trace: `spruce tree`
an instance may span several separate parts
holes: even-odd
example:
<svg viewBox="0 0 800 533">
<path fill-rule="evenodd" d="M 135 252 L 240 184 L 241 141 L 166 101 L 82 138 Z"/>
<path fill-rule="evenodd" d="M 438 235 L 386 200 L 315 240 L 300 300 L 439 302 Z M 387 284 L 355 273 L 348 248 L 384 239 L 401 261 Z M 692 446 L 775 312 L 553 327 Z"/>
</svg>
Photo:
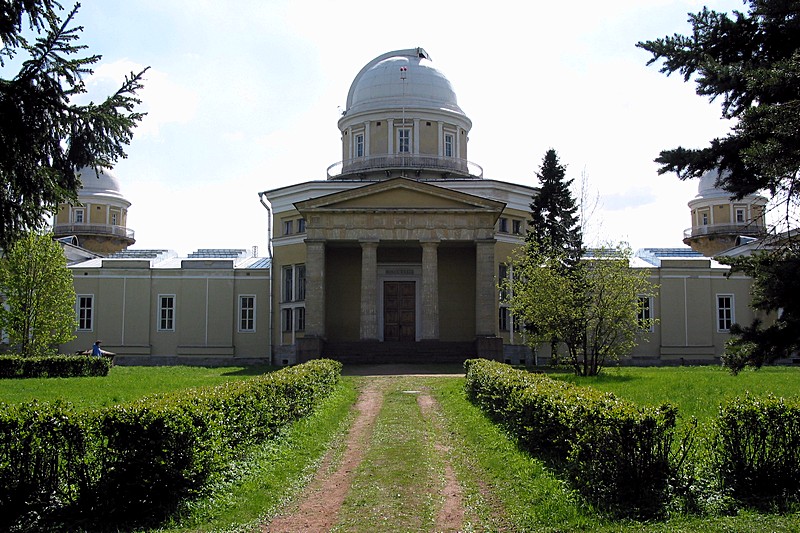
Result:
<svg viewBox="0 0 800 533">
<path fill-rule="evenodd" d="M 100 60 L 100 55 L 84 55 L 85 45 L 78 44 L 81 27 L 73 24 L 78 4 L 62 18 L 60 5 L 53 0 L 0 1 L 0 190 L 0 247 L 8 249 L 12 243 L 30 230 L 45 227 L 47 215 L 56 211 L 60 203 L 77 200 L 77 191 L 81 184 L 75 172 L 82 167 L 109 168 L 125 154 L 123 147 L 131 141 L 133 129 L 142 116 L 133 109 L 140 102 L 136 97 L 145 70 L 127 77 L 118 91 L 98 103 L 76 105 L 73 100 L 87 91 L 82 77 L 91 73 L 91 66 Z M 2 69 L 18 66 L 19 70 L 8 77 Z"/>
<path fill-rule="evenodd" d="M 530 205 L 531 213 L 526 239 L 527 243 L 536 243 L 541 251 L 549 255 L 563 255 L 569 264 L 575 266 L 582 256 L 582 233 L 578 213 L 578 207 L 570 189 L 573 180 L 566 178 L 566 167 L 561 163 L 555 150 L 550 148 L 544 156 L 540 169 L 536 174 L 540 184 L 539 194 L 534 196 Z"/>
</svg>

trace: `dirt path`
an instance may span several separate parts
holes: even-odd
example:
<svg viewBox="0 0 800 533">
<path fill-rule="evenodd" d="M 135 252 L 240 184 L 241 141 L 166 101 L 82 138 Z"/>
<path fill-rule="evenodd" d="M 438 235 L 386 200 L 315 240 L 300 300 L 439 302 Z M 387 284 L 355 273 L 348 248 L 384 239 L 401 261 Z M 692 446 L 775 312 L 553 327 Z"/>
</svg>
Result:
<svg viewBox="0 0 800 533">
<path fill-rule="evenodd" d="M 392 378 L 384 377 L 370 377 L 355 406 L 356 417 L 346 437 L 343 456 L 338 467 L 332 468 L 332 450 L 327 453 L 314 477 L 295 505 L 285 514 L 279 515 L 261 529 L 265 532 L 294 532 L 298 531 L 329 532 L 337 523 L 340 510 L 351 486 L 357 469 L 369 447 L 374 425 L 383 404 L 383 398 Z M 431 434 L 433 449 L 440 455 L 444 469 L 443 503 L 436 517 L 434 532 L 455 532 L 463 530 L 465 517 L 465 508 L 462 489 L 457 480 L 454 469 L 449 459 L 450 445 Z M 417 401 L 422 416 L 433 425 L 441 425 L 441 412 L 436 400 L 424 390 L 413 391 L 418 394 Z"/>
<path fill-rule="evenodd" d="M 444 502 L 436 519 L 435 532 L 454 532 L 461 531 L 463 527 L 465 514 L 462 489 L 457 479 L 452 465 L 448 457 L 451 450 L 448 444 L 437 441 L 433 443 L 435 450 L 442 456 L 444 463 L 444 475 L 445 485 L 443 490 Z M 422 391 L 419 395 L 417 401 L 423 416 L 429 420 L 440 417 L 440 409 L 435 399 L 426 392 Z"/>
<path fill-rule="evenodd" d="M 288 532 L 305 531 L 320 532 L 329 531 L 337 521 L 339 511 L 350 487 L 356 469 L 361 462 L 368 445 L 373 426 L 383 402 L 383 391 L 384 381 L 375 379 L 370 381 L 368 386 L 362 391 L 355 407 L 357 415 L 347 436 L 344 454 L 340 465 L 335 471 L 330 472 L 332 450 L 327 453 L 316 475 L 307 488 L 296 509 L 288 514 L 278 516 L 261 530 L 267 532 Z"/>
</svg>

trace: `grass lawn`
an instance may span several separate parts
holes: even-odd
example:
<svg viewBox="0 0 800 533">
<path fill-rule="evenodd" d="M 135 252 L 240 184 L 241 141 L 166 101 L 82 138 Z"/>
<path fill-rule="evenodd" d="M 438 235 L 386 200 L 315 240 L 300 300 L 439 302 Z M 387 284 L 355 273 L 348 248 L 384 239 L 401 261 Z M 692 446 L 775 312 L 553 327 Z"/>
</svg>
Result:
<svg viewBox="0 0 800 533">
<path fill-rule="evenodd" d="M 701 424 L 715 417 L 718 413 L 719 405 L 725 400 L 750 393 L 760 395 L 771 393 L 777 396 L 790 397 L 800 397 L 800 368 L 788 367 L 766 367 L 759 370 L 746 370 L 734 376 L 720 366 L 702 366 L 698 367 L 617 367 L 604 369 L 600 376 L 587 378 L 565 373 L 550 374 L 550 376 L 583 386 L 589 386 L 614 393 L 642 405 L 656 405 L 667 402 L 676 405 L 682 418 L 696 417 Z"/>
<path fill-rule="evenodd" d="M 113 366 L 106 377 L 56 378 L 7 379 L 0 381 L 0 401 L 11 404 L 27 402 L 35 399 L 41 401 L 48 402 L 63 400 L 83 409 L 98 408 L 134 400 L 151 394 L 202 386 L 210 386 L 233 380 L 242 379 L 274 370 L 270 366 L 226 367 L 214 368 L 183 366 L 144 367 L 125 366 Z"/>
</svg>

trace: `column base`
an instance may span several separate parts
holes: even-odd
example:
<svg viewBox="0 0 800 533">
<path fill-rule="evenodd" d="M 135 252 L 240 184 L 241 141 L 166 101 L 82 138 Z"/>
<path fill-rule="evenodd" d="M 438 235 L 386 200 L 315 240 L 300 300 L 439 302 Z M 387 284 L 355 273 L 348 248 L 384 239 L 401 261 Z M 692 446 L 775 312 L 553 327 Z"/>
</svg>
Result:
<svg viewBox="0 0 800 533">
<path fill-rule="evenodd" d="M 503 340 L 501 337 L 491 336 L 482 336 L 475 339 L 475 349 L 477 357 L 501 362 L 504 360 L 503 349 Z"/>
<path fill-rule="evenodd" d="M 303 363 L 313 359 L 319 359 L 322 355 L 324 343 L 323 339 L 318 337 L 305 337 L 296 339 L 296 355 L 298 363 Z"/>
</svg>

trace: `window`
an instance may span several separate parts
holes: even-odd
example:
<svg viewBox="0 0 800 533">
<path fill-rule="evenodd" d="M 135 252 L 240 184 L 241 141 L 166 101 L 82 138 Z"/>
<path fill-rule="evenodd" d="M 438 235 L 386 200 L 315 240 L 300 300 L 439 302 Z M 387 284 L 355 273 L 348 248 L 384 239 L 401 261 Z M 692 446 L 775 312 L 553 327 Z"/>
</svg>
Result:
<svg viewBox="0 0 800 533">
<path fill-rule="evenodd" d="M 93 295 L 78 295 L 76 298 L 76 312 L 78 324 L 78 331 L 91 331 L 93 328 Z"/>
<path fill-rule="evenodd" d="M 744 223 L 745 221 L 745 209 L 741 208 L 737 208 L 735 211 L 735 219 L 737 223 Z"/>
<path fill-rule="evenodd" d="M 282 268 L 283 281 L 283 285 L 282 300 L 285 302 L 289 302 L 293 301 L 294 291 L 294 284 L 293 280 L 294 266 L 287 266 Z"/>
<path fill-rule="evenodd" d="M 638 321 L 640 329 L 651 332 L 654 330 L 653 321 L 653 298 L 649 296 L 638 296 Z"/>
<path fill-rule="evenodd" d="M 305 331 L 305 308 L 301 307 L 297 307 L 299 308 L 295 308 L 295 318 L 296 322 L 295 327 L 296 331 Z"/>
<path fill-rule="evenodd" d="M 364 157 L 364 134 L 357 134 L 355 137 L 355 157 Z"/>
<path fill-rule="evenodd" d="M 506 218 L 500 218 L 498 222 L 498 224 L 499 232 L 504 233 L 508 233 L 508 219 Z"/>
<path fill-rule="evenodd" d="M 512 220 L 512 230 L 513 234 L 518 235 L 522 234 L 521 233 L 521 221 L 519 220 Z"/>
<path fill-rule="evenodd" d="M 118 214 L 116 213 L 111 213 L 110 220 L 111 225 L 115 225 L 114 226 L 118 225 Z"/>
<path fill-rule="evenodd" d="M 239 332 L 255 332 L 255 295 L 241 295 L 239 298 Z"/>
<path fill-rule="evenodd" d="M 77 224 L 81 224 L 84 223 L 85 219 L 85 212 L 83 208 L 78 208 L 73 211 L 73 222 Z"/>
<path fill-rule="evenodd" d="M 499 310 L 499 314 L 498 327 L 500 331 L 508 331 L 509 329 L 508 322 L 509 324 L 509 315 L 508 308 L 502 306 Z"/>
<path fill-rule="evenodd" d="M 709 217 L 708 213 L 702 213 L 702 225 L 708 225 L 709 223 Z"/>
<path fill-rule="evenodd" d="M 175 327 L 174 319 L 175 317 L 175 295 L 159 295 L 158 298 L 159 305 L 158 312 L 158 331 L 174 331 Z"/>
<path fill-rule="evenodd" d="M 453 157 L 454 155 L 453 144 L 454 146 L 454 136 L 451 134 L 445 134 L 444 139 L 444 157 Z"/>
<path fill-rule="evenodd" d="M 298 225 L 297 232 L 300 233 L 305 233 L 306 231 L 306 226 L 305 222 L 306 222 L 304 218 L 302 218 L 298 220 Z"/>
<path fill-rule="evenodd" d="M 291 332 L 292 330 L 293 310 L 290 308 L 286 308 L 282 310 L 282 331 L 287 332 Z"/>
<path fill-rule="evenodd" d="M 718 331 L 723 332 L 729 331 L 734 321 L 733 295 L 717 295 L 717 309 Z"/>
<path fill-rule="evenodd" d="M 306 276 L 305 265 L 296 265 L 296 279 L 295 296 L 297 301 L 301 301 L 305 300 L 306 286 Z"/>
<path fill-rule="evenodd" d="M 410 153 L 410 136 L 411 130 L 407 128 L 402 128 L 398 130 L 398 153 Z"/>
<path fill-rule="evenodd" d="M 503 282 L 508 278 L 508 268 L 507 264 L 500 264 L 498 267 L 498 284 L 500 287 L 499 297 L 501 302 L 507 301 L 508 294 L 504 286 Z"/>
<path fill-rule="evenodd" d="M 284 222 L 284 229 L 283 234 L 286 235 L 291 235 L 293 232 L 293 221 L 291 220 L 287 220 L 285 221 Z"/>
</svg>

